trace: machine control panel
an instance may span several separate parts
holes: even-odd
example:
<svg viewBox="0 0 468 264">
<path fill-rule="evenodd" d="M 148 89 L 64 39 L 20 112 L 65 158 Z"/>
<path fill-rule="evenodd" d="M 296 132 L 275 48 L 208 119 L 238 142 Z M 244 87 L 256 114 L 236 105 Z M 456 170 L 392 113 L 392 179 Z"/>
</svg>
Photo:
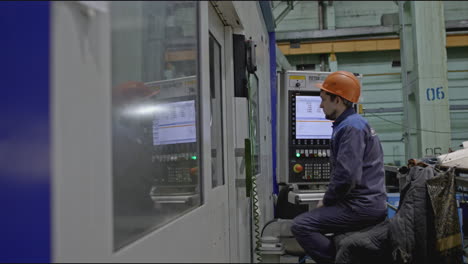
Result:
<svg viewBox="0 0 468 264">
<path fill-rule="evenodd" d="M 154 184 L 152 192 L 152 196 L 171 195 L 171 196 L 192 194 L 196 193 L 199 185 L 197 129 L 196 124 L 196 96 L 194 93 L 197 84 L 196 77 L 185 77 L 176 79 L 145 83 L 145 85 L 156 91 L 163 91 L 156 94 L 149 99 L 153 112 L 149 121 L 146 134 L 151 146 L 151 157 L 153 165 Z"/>
<path fill-rule="evenodd" d="M 152 159 L 158 171 L 157 176 L 154 180 L 161 191 L 163 186 L 171 186 L 175 185 L 182 186 L 195 186 L 198 184 L 197 179 L 197 154 L 195 112 L 195 100 L 190 96 L 184 97 L 172 98 L 158 103 L 158 106 L 165 110 L 157 113 L 152 121 L 151 137 L 153 144 L 153 154 Z"/>
<path fill-rule="evenodd" d="M 197 167 L 196 157 L 196 153 L 177 153 L 158 155 L 153 156 L 154 162 L 161 165 L 160 167 L 164 168 L 166 170 L 160 174 L 160 177 L 155 178 L 155 183 L 159 185 L 184 184 L 192 184 L 196 183 Z"/>
<path fill-rule="evenodd" d="M 321 101 L 318 91 L 288 90 L 289 112 L 289 149 L 288 153 L 289 165 L 289 183 L 328 184 L 330 179 L 330 140 L 332 132 L 332 121 L 326 119 L 324 114 L 320 106 Z M 301 83 L 299 79 L 296 83 Z"/>
<path fill-rule="evenodd" d="M 328 120 L 321 107 L 320 88 L 316 85 L 324 82 L 331 72 L 289 70 L 280 73 L 278 77 L 280 86 L 278 99 L 279 105 L 278 113 L 279 119 L 278 133 L 279 137 L 278 152 L 278 181 L 286 184 L 298 186 L 298 193 L 305 190 L 324 191 L 329 183 L 333 174 L 330 162 L 332 152 L 330 147 L 333 131 L 333 121 Z M 362 75 L 355 74 L 360 81 Z"/>
</svg>

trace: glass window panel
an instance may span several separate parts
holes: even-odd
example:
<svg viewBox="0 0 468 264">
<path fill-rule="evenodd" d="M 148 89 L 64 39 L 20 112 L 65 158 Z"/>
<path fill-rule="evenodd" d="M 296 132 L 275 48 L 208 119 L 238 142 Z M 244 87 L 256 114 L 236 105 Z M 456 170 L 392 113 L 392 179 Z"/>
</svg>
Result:
<svg viewBox="0 0 468 264">
<path fill-rule="evenodd" d="M 209 43 L 210 57 L 210 83 L 211 105 L 211 119 L 210 126 L 211 124 L 212 160 L 212 188 L 225 184 L 224 180 L 223 165 L 223 146 L 222 111 L 222 69 L 221 46 L 211 34 L 210 37 Z"/>
<path fill-rule="evenodd" d="M 200 163 L 198 109 L 199 100 L 198 73 L 198 6 L 196 2 L 178 1 L 111 1 L 112 85 L 112 132 L 113 176 L 113 214 L 114 250 L 117 250 L 195 208 L 201 205 L 201 177 L 197 171 Z"/>
</svg>

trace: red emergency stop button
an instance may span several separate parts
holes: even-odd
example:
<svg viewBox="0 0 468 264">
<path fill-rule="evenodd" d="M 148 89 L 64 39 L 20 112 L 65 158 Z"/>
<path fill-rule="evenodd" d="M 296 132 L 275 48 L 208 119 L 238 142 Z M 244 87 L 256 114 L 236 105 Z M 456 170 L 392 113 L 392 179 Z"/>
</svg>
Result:
<svg viewBox="0 0 468 264">
<path fill-rule="evenodd" d="M 300 164 L 296 164 L 293 166 L 293 170 L 295 173 L 299 173 L 303 171 L 303 166 Z"/>
</svg>

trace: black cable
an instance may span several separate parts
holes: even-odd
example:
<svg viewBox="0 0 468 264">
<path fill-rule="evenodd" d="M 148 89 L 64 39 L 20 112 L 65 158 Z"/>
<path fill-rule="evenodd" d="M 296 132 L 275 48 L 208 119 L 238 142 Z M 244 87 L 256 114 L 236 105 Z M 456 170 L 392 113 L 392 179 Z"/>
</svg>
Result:
<svg viewBox="0 0 468 264">
<path fill-rule="evenodd" d="M 256 241 L 256 245 L 255 249 L 257 256 L 257 260 L 260 264 L 262 261 L 262 257 L 260 253 L 261 241 L 260 242 L 261 239 L 259 230 L 260 224 L 259 226 L 260 218 L 259 207 L 258 202 L 259 204 L 257 187 L 256 176 L 252 177 L 252 197 L 253 203 L 254 229 Z"/>
<path fill-rule="evenodd" d="M 407 128 L 419 131 L 429 132 L 436 133 L 444 134 L 459 133 L 468 133 L 468 131 L 451 132 L 443 131 L 437 131 L 421 129 L 416 128 L 412 128 L 408 126 L 406 126 L 402 124 L 392 121 L 376 115 L 372 113 L 367 113 L 371 115 L 387 122 L 400 126 L 404 128 Z M 365 114 L 366 114 L 365 110 L 364 113 Z"/>
<path fill-rule="evenodd" d="M 273 219 L 264 224 L 264 228 L 263 226 L 261 233 L 261 237 L 263 237 L 263 234 L 266 227 L 270 224 L 274 222 L 276 222 L 279 220 L 277 219 Z"/>
</svg>

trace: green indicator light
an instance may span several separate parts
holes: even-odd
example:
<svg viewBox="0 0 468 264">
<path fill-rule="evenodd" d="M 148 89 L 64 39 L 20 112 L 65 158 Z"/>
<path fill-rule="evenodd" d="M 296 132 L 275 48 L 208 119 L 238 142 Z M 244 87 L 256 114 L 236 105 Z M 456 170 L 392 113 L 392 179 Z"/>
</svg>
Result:
<svg viewBox="0 0 468 264">
<path fill-rule="evenodd" d="M 197 158 L 197 156 L 192 156 L 191 159 L 196 160 Z"/>
<path fill-rule="evenodd" d="M 296 153 L 296 157 L 300 157 L 302 155 L 300 153 Z"/>
</svg>

